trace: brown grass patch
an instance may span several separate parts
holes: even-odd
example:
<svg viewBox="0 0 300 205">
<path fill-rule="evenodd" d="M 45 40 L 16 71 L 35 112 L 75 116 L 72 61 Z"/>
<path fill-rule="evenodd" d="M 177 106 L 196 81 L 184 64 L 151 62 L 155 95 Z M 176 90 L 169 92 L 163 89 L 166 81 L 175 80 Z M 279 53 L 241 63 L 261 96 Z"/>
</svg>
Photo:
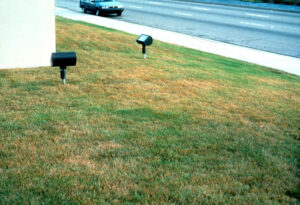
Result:
<svg viewBox="0 0 300 205">
<path fill-rule="evenodd" d="M 98 143 L 100 144 L 97 146 L 97 149 L 105 150 L 118 149 L 122 147 L 121 144 L 119 144 L 113 141 L 109 141 L 107 142 Z"/>
<path fill-rule="evenodd" d="M 65 163 L 70 163 L 71 165 L 83 167 L 87 167 L 87 168 L 95 170 L 96 166 L 95 162 L 89 159 L 89 155 L 86 153 L 82 153 L 82 155 L 73 156 L 64 160 Z"/>
<path fill-rule="evenodd" d="M 67 85 L 61 85 L 58 68 L 43 68 L 24 70 L 1 70 L 0 75 L 0 142 L 0 203 L 13 204 L 48 203 L 59 204 L 103 204 L 113 202 L 123 204 L 206 204 L 281 203 L 292 204 L 297 202 L 297 166 L 299 131 L 299 105 L 300 99 L 299 78 L 285 73 L 277 74 L 260 67 L 176 46 L 169 45 L 156 41 L 149 49 L 149 57 L 145 61 L 140 54 L 140 47 L 135 43 L 136 36 L 89 26 L 57 17 L 57 51 L 66 51 L 75 50 L 78 55 L 78 65 L 67 70 Z"/>
</svg>

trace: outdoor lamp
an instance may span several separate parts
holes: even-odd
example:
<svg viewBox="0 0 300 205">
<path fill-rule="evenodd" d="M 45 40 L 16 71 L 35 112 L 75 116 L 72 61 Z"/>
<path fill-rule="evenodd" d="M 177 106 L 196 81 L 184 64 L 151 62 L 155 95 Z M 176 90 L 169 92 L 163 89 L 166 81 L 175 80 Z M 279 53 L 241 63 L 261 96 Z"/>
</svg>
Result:
<svg viewBox="0 0 300 205">
<path fill-rule="evenodd" d="M 144 56 L 144 60 L 146 57 L 146 46 L 150 46 L 151 45 L 153 41 L 152 37 L 148 35 L 143 34 L 141 35 L 140 35 L 136 41 L 138 42 L 136 43 L 142 44 L 142 52 Z"/>
<path fill-rule="evenodd" d="M 75 66 L 76 64 L 77 59 L 76 54 L 75 52 L 59 52 L 55 53 L 52 53 L 52 66 L 59 66 L 60 68 L 60 70 L 61 78 L 64 85 L 66 82 L 65 77 L 66 79 L 66 70 L 67 66 Z"/>
</svg>

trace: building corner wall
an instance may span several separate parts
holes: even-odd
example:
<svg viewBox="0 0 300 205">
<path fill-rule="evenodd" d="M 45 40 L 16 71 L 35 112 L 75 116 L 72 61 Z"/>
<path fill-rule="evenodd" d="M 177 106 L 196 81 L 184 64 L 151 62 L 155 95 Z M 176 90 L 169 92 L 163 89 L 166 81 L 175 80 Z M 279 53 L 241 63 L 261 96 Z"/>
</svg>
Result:
<svg viewBox="0 0 300 205">
<path fill-rule="evenodd" d="M 1 30 L 0 35 L 0 69 L 17 68 L 28 68 L 44 66 L 51 66 L 51 54 L 56 51 L 55 28 L 55 4 L 54 0 L 17 0 L 13 1 L 9 0 L 0 0 L 0 26 Z"/>
</svg>

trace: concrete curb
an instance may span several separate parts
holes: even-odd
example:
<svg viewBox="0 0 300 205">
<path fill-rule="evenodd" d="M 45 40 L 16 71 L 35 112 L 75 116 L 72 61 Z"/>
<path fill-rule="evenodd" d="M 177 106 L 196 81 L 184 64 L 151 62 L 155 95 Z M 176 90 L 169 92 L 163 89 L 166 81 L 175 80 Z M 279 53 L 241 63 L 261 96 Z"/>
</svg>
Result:
<svg viewBox="0 0 300 205">
<path fill-rule="evenodd" d="M 211 40 L 194 37 L 187 35 L 155 28 L 120 21 L 98 16 L 86 14 L 79 12 L 68 10 L 69 9 L 56 8 L 56 15 L 73 20 L 81 21 L 118 30 L 137 35 L 144 33 L 152 36 L 154 40 L 159 40 L 165 42 L 214 54 L 239 60 L 280 70 L 300 76 L 300 58 L 296 58 L 272 53 L 258 50 L 225 43 Z"/>
</svg>

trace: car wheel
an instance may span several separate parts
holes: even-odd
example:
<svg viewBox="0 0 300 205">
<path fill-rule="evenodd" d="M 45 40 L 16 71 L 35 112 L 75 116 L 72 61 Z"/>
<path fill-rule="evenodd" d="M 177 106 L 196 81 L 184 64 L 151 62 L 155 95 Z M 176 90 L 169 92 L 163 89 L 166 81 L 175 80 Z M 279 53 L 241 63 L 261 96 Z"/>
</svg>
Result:
<svg viewBox="0 0 300 205">
<path fill-rule="evenodd" d="M 121 16 L 122 14 L 122 12 L 118 12 L 117 15 L 117 16 Z"/>
<path fill-rule="evenodd" d="M 87 10 L 84 6 L 83 11 L 85 13 L 87 13 Z"/>
<path fill-rule="evenodd" d="M 96 13 L 97 16 L 100 16 L 101 14 L 100 10 L 97 10 Z"/>
</svg>

